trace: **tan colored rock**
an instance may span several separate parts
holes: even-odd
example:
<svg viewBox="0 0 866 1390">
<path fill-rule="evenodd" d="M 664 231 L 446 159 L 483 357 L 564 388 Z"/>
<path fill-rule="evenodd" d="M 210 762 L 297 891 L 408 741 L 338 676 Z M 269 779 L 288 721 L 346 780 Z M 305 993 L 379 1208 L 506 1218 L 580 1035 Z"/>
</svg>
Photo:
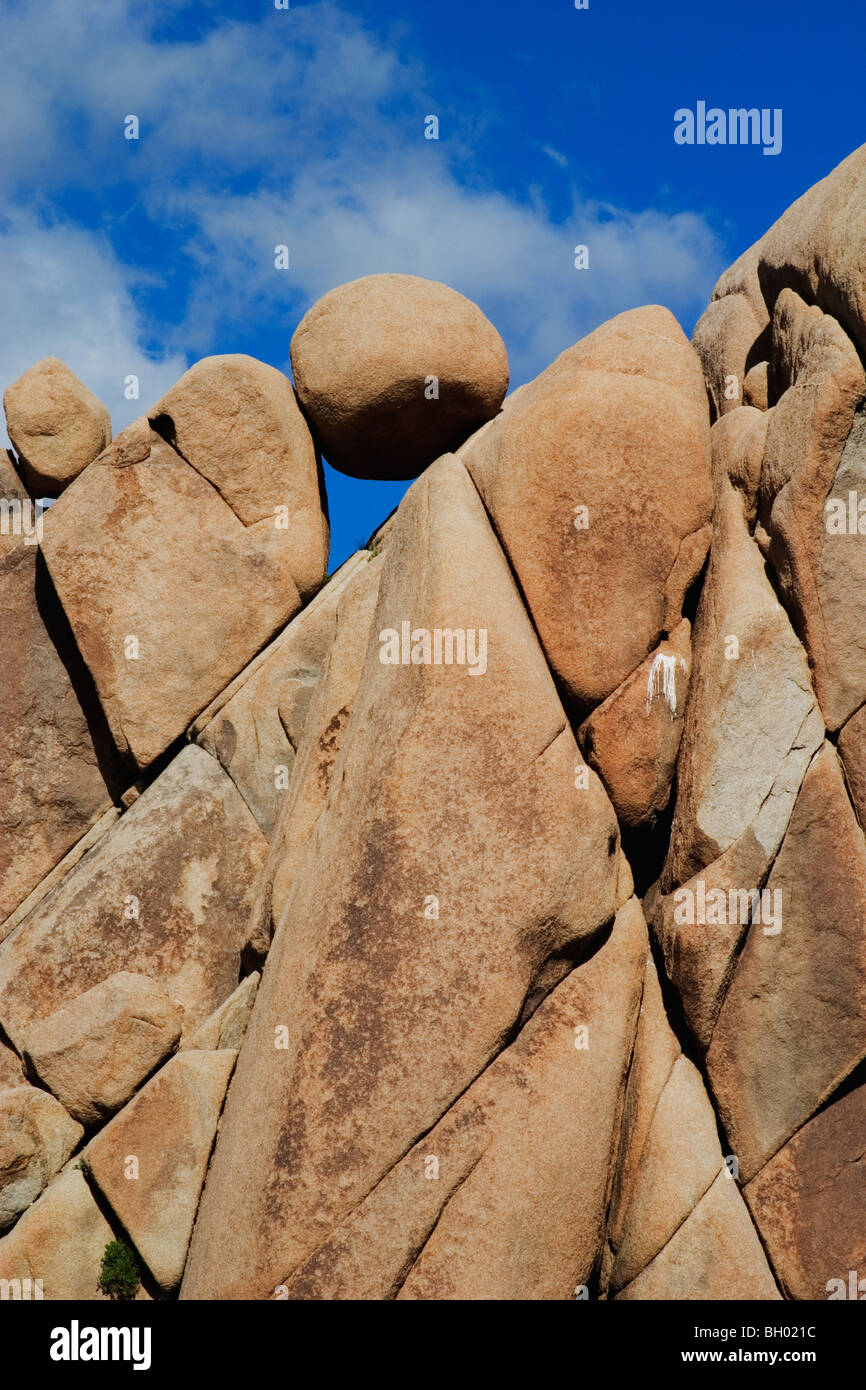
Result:
<svg viewBox="0 0 866 1390">
<path fill-rule="evenodd" d="M 664 1273 L 669 1254 L 676 1251 L 677 1234 L 697 1216 L 700 1227 L 705 1197 L 721 1175 L 734 1191 L 719 1142 L 716 1117 L 699 1073 L 682 1054 L 665 1012 L 653 959 L 648 960 L 640 1016 L 624 1106 L 617 1174 L 611 1202 L 606 1250 L 601 1269 L 601 1296 L 615 1296 L 625 1287 L 624 1297 L 652 1297 L 642 1280 L 655 1281 Z M 755 1250 L 754 1234 L 743 1221 L 742 1199 L 736 1193 L 736 1201 L 722 1201 L 723 1218 L 718 1224 L 724 1241 L 734 1237 L 725 1233 L 729 1226 L 744 1231 L 742 1243 L 754 1275 L 766 1269 Z M 701 1281 L 707 1276 L 700 1268 L 705 1258 L 700 1251 L 694 1261 Z M 659 1294 L 663 1297 L 689 1297 L 681 1291 Z M 709 1292 L 690 1296 L 711 1297 Z"/>
<path fill-rule="evenodd" d="M 0 941 L 4 940 L 34 910 L 117 821 L 122 813 L 118 807 L 112 805 L 74 845 L 71 849 L 22 901 L 12 914 L 5 920 L 0 928 Z M 124 798 L 123 793 L 120 799 L 122 804 Z"/>
<path fill-rule="evenodd" d="M 662 638 L 680 624 L 684 594 L 702 566 L 710 536 L 711 495 L 707 401 L 699 363 L 672 315 L 659 307 L 648 307 L 623 314 L 565 352 L 538 379 L 516 392 L 499 418 L 460 452 L 512 564 L 551 667 L 578 714 L 583 715 L 618 688 Z"/>
<path fill-rule="evenodd" d="M 743 382 L 743 404 L 765 411 L 769 408 L 768 367 L 768 361 L 761 361 L 754 364 L 747 372 Z"/>
<path fill-rule="evenodd" d="M 713 476 L 717 492 L 724 479 L 728 479 L 742 496 L 745 518 L 751 527 L 755 522 L 766 438 L 771 415 L 750 406 L 739 406 L 716 421 L 711 432 Z"/>
<path fill-rule="evenodd" d="M 0 449 L 0 558 L 7 551 L 15 548 L 27 534 L 36 535 L 37 513 L 31 507 L 31 500 L 17 472 L 12 451 Z"/>
<path fill-rule="evenodd" d="M 623 1226 L 629 1210 L 631 1195 L 640 1179 L 642 1156 L 659 1100 L 681 1054 L 680 1047 L 667 1019 L 656 968 L 652 956 L 647 957 L 639 1016 L 620 1126 L 619 1147 L 611 1196 L 606 1243 L 601 1268 L 601 1280 L 604 1293 L 608 1291 L 613 1265 L 621 1244 Z"/>
<path fill-rule="evenodd" d="M 591 1280 L 603 1239 L 605 1210 L 611 1186 L 619 1118 L 636 1022 L 647 950 L 646 926 L 637 899 L 632 899 L 618 914 L 610 939 L 586 963 L 573 971 L 542 1005 L 515 1041 L 416 1149 L 414 1196 L 419 1184 L 418 1159 L 423 1151 L 437 1152 L 484 1104 L 485 1091 L 493 1113 L 488 1116 L 475 1164 L 442 1209 L 396 1296 L 401 1299 L 567 1299 Z M 576 1047 L 580 1027 L 586 1028 L 586 1048 Z"/>
<path fill-rule="evenodd" d="M 17 1053 L 0 1041 L 0 1090 L 7 1089 L 28 1084 L 25 1077 L 22 1061 Z"/>
<path fill-rule="evenodd" d="M 647 943 L 645 922 L 634 898 L 619 912 L 611 935 L 597 951 L 551 992 L 514 1040 L 428 1132 L 293 1274 L 282 1292 L 291 1299 L 541 1299 L 573 1297 L 577 1284 L 588 1282 L 599 1250 L 619 1113 L 636 1018 Z M 577 1047 L 577 1029 L 586 1029 L 585 1046 Z"/>
<path fill-rule="evenodd" d="M 851 799 L 861 827 L 866 827 L 866 705 L 864 705 L 848 720 L 839 732 L 837 747 L 844 769 L 845 778 Z"/>
<path fill-rule="evenodd" d="M 18 456 L 20 473 L 31 495 L 55 497 L 75 479 L 111 442 L 111 421 L 107 409 L 64 363 L 55 357 L 46 357 L 30 368 L 7 389 L 3 398 L 8 434 Z"/>
<path fill-rule="evenodd" d="M 703 1052 L 708 1046 L 727 990 L 736 966 L 738 953 L 747 932 L 752 902 L 751 892 L 762 883 L 768 867 L 768 852 L 750 828 L 714 862 L 665 896 L 655 884 L 645 898 L 645 910 L 662 953 L 666 975 L 676 991 L 693 1038 Z M 770 800 L 780 800 L 789 789 L 792 803 L 797 791 L 782 780 L 776 784 Z M 787 771 L 796 777 L 796 761 L 791 757 Z"/>
<path fill-rule="evenodd" d="M 716 301 L 730 295 L 741 295 L 746 298 L 761 329 L 765 331 L 770 321 L 770 317 L 762 290 L 759 274 L 761 244 L 760 240 L 751 245 L 721 276 L 714 287 L 712 299 Z"/>
<path fill-rule="evenodd" d="M 143 769 L 161 754 L 300 607 L 293 532 L 278 527 L 274 515 L 247 526 L 213 486 L 141 420 L 130 426 L 58 502 L 45 519 L 43 553 L 81 651 L 92 674 L 116 745 Z"/>
<path fill-rule="evenodd" d="M 669 853 L 662 884 L 664 890 L 688 880 L 749 833 L 757 839 L 769 863 L 780 843 L 802 775 L 823 734 L 804 654 L 767 578 L 761 554 L 748 533 L 740 501 L 732 486 L 720 481 L 711 556 L 693 632 L 692 677 L 678 770 L 678 792 Z"/>
<path fill-rule="evenodd" d="M 760 324 L 745 295 L 731 294 L 712 300 L 695 327 L 692 337 L 692 344 L 701 361 L 713 410 L 713 420 L 718 419 L 743 404 L 745 378 L 750 365 L 749 356 L 761 332 Z"/>
<path fill-rule="evenodd" d="M 669 801 L 681 736 L 691 664 L 690 623 L 684 618 L 668 640 L 662 641 L 626 681 L 595 710 L 578 730 L 578 739 L 585 758 L 602 779 L 622 825 L 634 827 L 653 822 Z"/>
<path fill-rule="evenodd" d="M 59 1172 L 85 1133 L 54 1097 L 31 1085 L 21 1085 L 0 1091 L 0 1231 L 7 1229 L 36 1198 Z"/>
<path fill-rule="evenodd" d="M 551 383 L 558 382 L 565 394 L 573 389 L 575 370 L 594 370 L 633 376 L 662 385 L 671 385 L 704 415 L 707 401 L 706 388 L 699 362 L 670 311 L 662 306 L 650 305 L 619 314 L 567 349 L 537 378 L 514 391 L 507 399 L 507 408 L 524 407 L 543 394 Z M 472 441 L 468 441 L 459 454 L 470 454 L 474 451 Z M 492 424 L 486 429 L 493 434 Z"/>
<path fill-rule="evenodd" d="M 143 974 L 161 983 L 184 1009 L 184 1033 L 190 1033 L 230 995 L 237 985 L 255 878 L 268 845 L 232 783 L 215 760 L 198 747 L 188 745 L 110 831 L 0 947 L 0 1024 L 19 1047 L 29 1028 L 119 970 Z"/>
<path fill-rule="evenodd" d="M 241 982 L 224 1004 L 199 1026 L 183 1047 L 198 1050 L 239 1050 L 250 1018 L 261 976 L 258 972 L 254 972 Z"/>
<path fill-rule="evenodd" d="M 773 373 L 779 398 L 768 427 L 761 487 L 761 519 L 771 539 L 769 558 L 777 573 L 782 594 L 807 647 L 818 699 L 828 728 L 836 731 L 866 698 L 866 551 L 858 534 L 839 534 L 827 506 L 834 498 L 847 524 L 849 492 L 866 493 L 866 378 L 855 348 L 835 321 L 787 289 L 778 296 L 773 323 Z"/>
<path fill-rule="evenodd" d="M 765 889 L 775 919 L 771 928 L 753 923 L 715 1028 L 706 1063 L 721 1120 L 739 1164 L 741 1177 L 747 1183 L 848 1076 L 866 1054 L 866 842 L 849 803 L 835 750 L 826 743 L 807 770 L 785 837 Z"/>
<path fill-rule="evenodd" d="M 335 288 L 318 300 L 302 319 L 291 340 L 291 363 L 298 395 L 328 462 L 340 471 L 360 478 L 412 479 L 443 452 L 454 449 L 500 409 L 508 384 L 507 352 L 501 338 L 476 304 L 441 283 L 403 274 L 374 274 Z"/>
<path fill-rule="evenodd" d="M 315 447 L 289 381 L 279 370 L 241 353 L 204 358 L 191 367 L 148 413 L 149 422 L 218 493 L 246 528 L 270 519 L 271 525 L 278 508 L 286 508 L 292 555 L 292 577 L 304 601 L 321 586 L 327 567 L 329 533 Z"/>
<path fill-rule="evenodd" d="M 177 1045 L 183 1024 L 183 1009 L 172 1001 L 166 989 L 144 975 L 119 970 L 26 1030 L 23 1050 L 29 1066 L 45 1087 L 51 1091 L 75 1119 L 86 1125 L 98 1124 L 123 1106 L 135 1090 Z"/>
<path fill-rule="evenodd" d="M 627 1202 L 611 1277 L 614 1290 L 632 1281 L 654 1259 L 702 1199 L 724 1166 L 715 1117 L 698 1070 L 682 1054 L 675 1063 L 658 1099 Z"/>
<path fill-rule="evenodd" d="M 381 555 L 369 558 L 352 573 L 335 610 L 331 609 L 327 641 L 327 654 L 304 717 L 303 733 L 297 748 L 290 785 L 273 834 L 268 855 L 256 886 L 256 899 L 250 921 L 250 958 L 256 962 L 264 959 L 310 839 L 327 800 L 332 775 L 348 723 L 368 649 L 384 560 Z"/>
<path fill-rule="evenodd" d="M 866 279 L 864 250 L 866 246 L 866 145 L 856 150 L 823 179 L 790 206 L 759 242 L 761 284 L 768 303 L 773 304 L 783 288 L 788 286 L 838 320 L 862 353 L 866 352 Z"/>
<path fill-rule="evenodd" d="M 746 1188 L 745 1197 L 787 1297 L 801 1301 L 852 1297 L 850 1271 L 854 1270 L 857 1287 L 852 1295 L 861 1301 L 866 1293 L 866 1237 L 862 1214 L 866 1205 L 866 1172 L 863 1161 L 866 1144 L 866 1088 L 861 1086 L 817 1114 L 770 1160 Z"/>
<path fill-rule="evenodd" d="M 221 762 L 249 806 L 264 834 L 271 837 L 287 792 L 297 749 L 301 744 L 308 707 L 334 637 L 334 614 L 344 588 L 369 558 L 365 551 L 351 558 L 315 598 L 200 718 L 192 731 L 198 742 Z"/>
<path fill-rule="evenodd" d="M 183 1051 L 169 1061 L 109 1124 L 91 1141 L 86 1152 L 91 1177 L 116 1216 L 161 1290 L 170 1291 L 180 1283 L 199 1199 L 225 1093 L 236 1055 L 233 1051 Z M 130 1178 L 131 1159 L 136 1159 L 138 1177 Z"/>
<path fill-rule="evenodd" d="M 629 1300 L 687 1300 L 772 1301 L 781 1297 L 745 1205 L 734 1181 L 723 1170 L 709 1190 L 664 1248 L 633 1282 L 617 1293 L 615 1298 Z"/>
<path fill-rule="evenodd" d="M 24 541 L 0 558 L 0 669 L 4 675 L 0 687 L 0 941 L 5 935 L 2 924 L 108 808 L 122 781 L 108 732 L 38 551 Z"/>
<path fill-rule="evenodd" d="M 29 1280 L 30 1297 L 37 1297 L 37 1283 L 44 1300 L 108 1301 L 108 1297 L 99 1290 L 98 1282 L 106 1245 L 114 1239 L 114 1233 L 102 1214 L 81 1171 L 70 1165 L 48 1188 L 37 1202 L 23 1214 L 9 1234 L 0 1240 L 0 1279 L 19 1280 L 23 1286 Z M 146 1300 L 147 1294 L 140 1288 L 137 1298 Z"/>
<path fill-rule="evenodd" d="M 694 627 L 692 678 L 677 774 L 678 790 L 668 855 L 658 889 L 646 911 L 663 952 L 666 972 L 677 990 L 696 1042 L 707 1048 L 749 919 L 751 892 L 762 885 L 783 838 L 808 762 L 823 740 L 823 723 L 811 688 L 806 657 L 767 578 L 762 556 L 748 533 L 741 498 L 719 466 L 716 481 L 715 531 L 710 561 Z M 713 428 L 734 434 L 738 411 Z"/>
<path fill-rule="evenodd" d="M 186 1297 L 263 1297 L 310 1254 L 489 1065 L 514 1028 L 567 973 L 571 959 L 589 948 L 613 913 L 619 859 L 616 819 L 598 780 L 588 768 L 585 787 L 574 787 L 580 756 L 512 578 L 471 482 L 458 459 L 445 455 L 408 491 L 389 539 L 373 634 L 327 798 L 280 921 L 231 1089 L 191 1249 L 185 1285 Z M 405 621 L 417 632 L 448 628 L 475 634 L 477 657 L 486 632 L 486 661 L 387 665 L 380 658 Z"/>
</svg>

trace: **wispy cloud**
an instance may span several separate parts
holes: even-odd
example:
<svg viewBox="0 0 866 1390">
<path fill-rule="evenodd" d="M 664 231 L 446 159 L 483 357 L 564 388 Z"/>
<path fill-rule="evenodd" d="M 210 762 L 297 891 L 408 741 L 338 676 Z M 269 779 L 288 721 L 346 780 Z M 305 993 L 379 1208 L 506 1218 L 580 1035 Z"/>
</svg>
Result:
<svg viewBox="0 0 866 1390">
<path fill-rule="evenodd" d="M 42 356 L 56 356 L 64 360 L 109 408 L 115 430 L 139 414 L 148 403 L 158 398 L 186 368 L 186 360 L 179 352 L 166 357 L 144 351 L 146 332 L 131 291 L 142 276 L 119 263 L 107 239 L 64 221 L 46 223 L 33 213 L 18 211 L 0 219 L 0 322 L 8 329 L 0 337 L 0 392 Z M 126 400 L 123 381 L 132 374 L 140 380 L 140 401 Z"/>
<path fill-rule="evenodd" d="M 253 323 L 278 347 L 269 358 L 285 368 L 293 325 L 313 300 L 335 284 L 375 271 L 398 270 L 443 280 L 479 302 L 507 340 L 514 383 L 534 375 L 563 348 L 615 312 L 646 301 L 665 302 L 686 321 L 697 313 L 724 261 L 722 247 L 701 214 L 603 206 L 569 183 L 569 215 L 554 217 L 536 190 L 507 196 L 475 162 L 473 117 L 444 112 L 447 140 L 424 140 L 424 116 L 437 108 L 422 68 L 330 2 L 264 10 L 256 22 L 236 23 L 198 6 L 199 38 L 176 41 L 159 35 L 177 6 L 139 6 L 132 0 L 46 0 L 36 9 L 0 0 L 4 39 L 4 82 L 0 88 L 0 160 L 7 172 L 7 193 L 0 209 L 4 277 L 0 313 L 22 327 L 0 346 L 1 385 L 46 352 L 62 356 L 109 405 L 118 428 L 153 400 L 189 361 L 213 351 L 234 351 Z M 124 402 L 121 381 L 129 372 L 141 375 L 141 401 Z M 127 113 L 140 116 L 141 140 L 126 142 L 121 131 Z M 572 248 L 580 242 L 590 246 L 590 269 L 575 271 Z M 172 313 L 160 310 L 160 269 L 171 279 Z M 274 246 L 290 248 L 290 270 L 274 270 Z M 569 180 L 565 157 L 547 146 L 559 179 Z M 33 186 L 42 193 L 39 209 L 27 201 Z M 154 244 L 152 266 L 140 247 Z"/>
</svg>

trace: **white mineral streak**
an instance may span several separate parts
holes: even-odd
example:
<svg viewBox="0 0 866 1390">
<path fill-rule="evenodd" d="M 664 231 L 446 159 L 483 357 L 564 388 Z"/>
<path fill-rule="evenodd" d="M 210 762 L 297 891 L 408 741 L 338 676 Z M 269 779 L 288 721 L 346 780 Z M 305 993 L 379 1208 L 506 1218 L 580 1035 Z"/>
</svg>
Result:
<svg viewBox="0 0 866 1390">
<path fill-rule="evenodd" d="M 685 671 L 686 665 L 684 660 L 673 655 L 657 652 L 653 659 L 648 676 L 646 703 L 646 713 L 649 714 L 652 703 L 658 694 L 662 694 L 671 715 L 675 715 L 677 710 L 676 683 L 676 668 L 678 663 Z"/>
</svg>

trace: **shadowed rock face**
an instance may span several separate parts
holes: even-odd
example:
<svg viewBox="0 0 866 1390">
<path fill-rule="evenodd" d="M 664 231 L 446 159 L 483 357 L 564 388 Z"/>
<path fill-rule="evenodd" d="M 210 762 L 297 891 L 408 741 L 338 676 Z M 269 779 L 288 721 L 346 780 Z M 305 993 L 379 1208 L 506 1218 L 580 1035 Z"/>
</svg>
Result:
<svg viewBox="0 0 866 1390">
<path fill-rule="evenodd" d="M 0 558 L 0 602 L 4 618 L 0 628 L 0 806 L 0 940 L 5 935 L 3 923 L 109 807 L 125 783 L 104 719 L 37 548 L 22 539 Z"/>
<path fill-rule="evenodd" d="M 866 544 L 862 150 L 803 198 L 723 275 L 689 346 L 668 310 L 648 305 L 605 323 L 509 398 L 502 340 L 476 307 L 446 287 L 404 276 L 374 276 L 330 292 L 308 313 L 291 343 L 300 404 L 282 373 L 241 355 L 205 359 L 79 474 L 45 520 L 44 560 L 22 535 L 0 553 L 0 771 L 0 1280 L 43 1279 L 45 1298 L 99 1299 L 104 1247 L 119 1234 L 140 1264 L 139 1298 L 341 1300 L 766 1300 L 862 1295 L 866 1033 L 866 672 L 861 614 Z M 322 587 L 326 533 L 314 436 L 334 465 L 367 476 L 420 476 L 370 542 Z M 11 458 L 0 483 L 20 506 L 23 488 Z M 82 426 L 80 392 L 57 433 Z"/>
</svg>

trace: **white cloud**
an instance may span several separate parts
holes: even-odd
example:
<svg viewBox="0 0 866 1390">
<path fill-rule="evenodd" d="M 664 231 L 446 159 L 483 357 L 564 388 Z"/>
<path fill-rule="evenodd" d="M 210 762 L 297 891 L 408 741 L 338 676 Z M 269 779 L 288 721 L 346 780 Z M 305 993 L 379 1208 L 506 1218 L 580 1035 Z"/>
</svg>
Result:
<svg viewBox="0 0 866 1390">
<path fill-rule="evenodd" d="M 0 312 L 18 331 L 0 345 L 0 386 L 44 354 L 60 355 L 107 402 L 119 426 L 158 396 L 192 357 L 237 349 L 236 337 L 252 325 L 280 338 L 275 364 L 286 366 L 292 328 L 311 301 L 336 284 L 376 271 L 398 270 L 443 280 L 479 302 L 507 340 L 515 384 L 538 372 L 562 349 L 614 313 L 644 302 L 664 302 L 686 322 L 698 314 L 724 262 L 721 245 L 701 215 L 604 207 L 573 190 L 570 216 L 556 219 L 532 190 L 523 202 L 493 190 L 473 164 L 474 118 L 448 117 L 449 140 L 424 141 L 423 120 L 431 105 L 421 69 L 365 31 L 357 18 L 329 3 L 262 9 L 256 23 L 227 22 L 208 10 L 201 39 L 156 42 L 154 25 L 178 12 L 177 3 L 141 6 L 134 0 L 43 0 L 38 9 L 0 0 L 4 40 L 4 82 L 0 86 L 0 159 L 17 194 L 0 249 L 4 265 Z M 173 285 L 188 286 L 188 299 L 171 323 L 149 321 L 134 298 L 145 276 L 122 263 L 107 237 L 61 221 L 45 226 L 25 194 L 34 185 L 61 204 L 65 189 L 93 189 L 96 198 L 116 188 L 137 219 L 171 231 Z M 140 403 L 124 402 L 121 382 L 129 372 L 142 376 Z M 128 112 L 141 117 L 141 141 L 124 142 L 121 123 Z M 290 246 L 291 270 L 275 271 L 272 251 L 279 242 Z M 590 246 L 590 270 L 575 271 L 572 250 L 578 242 Z M 156 336 L 165 355 L 155 360 L 145 348 Z M 549 145 L 544 152 L 561 168 L 565 157 Z"/>
<path fill-rule="evenodd" d="M 296 314 L 333 285 L 379 271 L 401 271 L 444 281 L 477 301 L 503 334 L 509 347 L 513 382 L 535 375 L 560 351 L 613 314 L 645 302 L 663 302 L 686 320 L 701 308 L 723 261 L 720 245 L 702 218 L 693 214 L 635 213 L 577 201 L 567 223 L 556 225 L 542 207 L 526 208 L 497 193 L 469 192 L 440 170 L 423 171 L 423 153 L 404 156 L 374 178 L 358 179 L 348 167 L 306 170 L 288 194 L 260 193 L 243 198 L 202 195 L 195 204 L 196 252 L 204 269 L 187 316 L 197 327 L 200 351 L 230 315 L 271 311 L 282 302 L 286 309 L 286 356 L 292 323 L 288 310 L 297 296 Z M 288 243 L 292 262 L 287 273 L 273 268 L 273 246 Z M 590 247 L 590 269 L 574 269 L 574 246 L 580 243 Z"/>
<path fill-rule="evenodd" d="M 153 403 L 187 367 L 182 355 L 154 359 L 142 349 L 143 328 L 130 291 L 137 276 L 118 263 L 107 240 L 64 222 L 45 226 L 32 214 L 16 213 L 0 222 L 0 321 L 6 329 L 0 337 L 0 382 L 4 388 L 36 361 L 47 356 L 59 356 L 109 408 L 115 433 Z M 124 378 L 132 373 L 140 378 L 140 401 L 124 399 Z"/>
</svg>

